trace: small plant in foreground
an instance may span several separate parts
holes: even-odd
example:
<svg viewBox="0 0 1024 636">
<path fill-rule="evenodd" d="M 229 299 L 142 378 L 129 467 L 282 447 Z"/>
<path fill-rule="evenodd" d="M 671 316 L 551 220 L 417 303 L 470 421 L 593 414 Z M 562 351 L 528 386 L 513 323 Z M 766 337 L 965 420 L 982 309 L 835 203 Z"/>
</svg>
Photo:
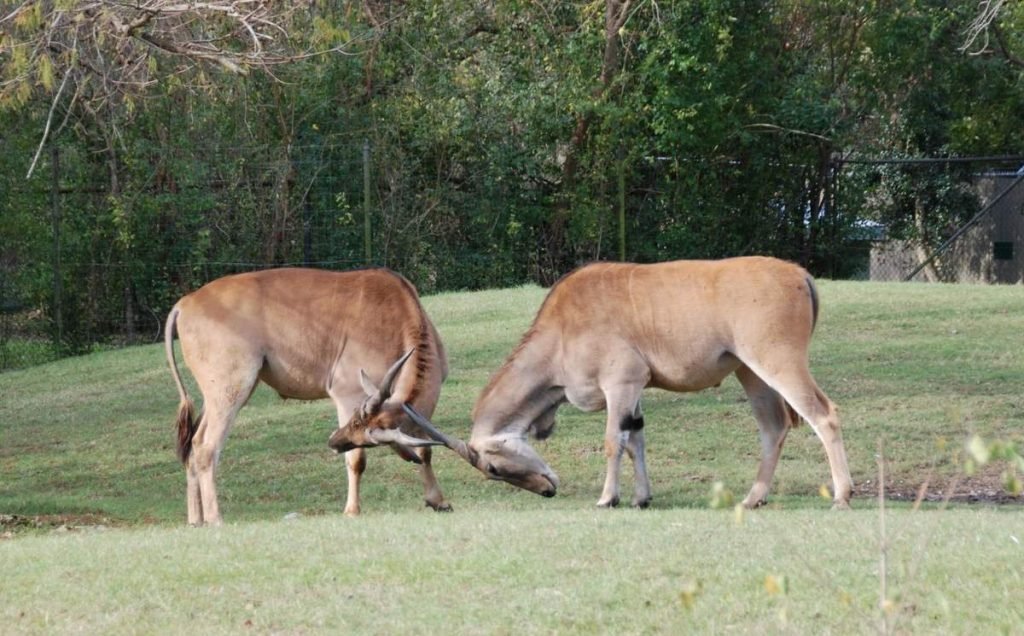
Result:
<svg viewBox="0 0 1024 636">
<path fill-rule="evenodd" d="M 1012 496 L 1019 496 L 1024 490 L 1019 474 L 1024 472 L 1024 458 L 1018 450 L 1015 442 L 998 440 L 990 442 L 986 441 L 979 435 L 975 434 L 969 438 L 966 445 L 969 457 L 964 464 L 964 471 L 966 475 L 971 476 L 981 467 L 992 461 L 1006 461 L 1006 467 L 1001 476 L 1004 489 Z"/>
<path fill-rule="evenodd" d="M 735 499 L 733 494 L 720 480 L 713 483 L 710 496 L 709 506 L 713 509 L 732 508 Z"/>
</svg>

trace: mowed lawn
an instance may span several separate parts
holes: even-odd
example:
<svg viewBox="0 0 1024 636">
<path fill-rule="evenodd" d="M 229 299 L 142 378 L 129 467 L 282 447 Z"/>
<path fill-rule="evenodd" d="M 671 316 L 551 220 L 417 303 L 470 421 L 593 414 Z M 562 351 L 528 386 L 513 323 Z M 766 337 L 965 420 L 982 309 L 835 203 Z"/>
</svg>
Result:
<svg viewBox="0 0 1024 636">
<path fill-rule="evenodd" d="M 385 449 L 371 450 L 364 480 L 362 519 L 344 519 L 344 463 L 325 447 L 335 421 L 330 403 L 283 401 L 263 387 L 243 410 L 223 453 L 219 482 L 225 528 L 184 529 L 184 474 L 174 455 L 175 391 L 159 344 L 100 353 L 0 375 L 0 630 L 5 633 L 302 632 L 353 630 L 362 633 L 628 633 L 733 632 L 860 633 L 886 629 L 931 632 L 1024 633 L 1024 513 L 1017 498 L 1001 496 L 1003 464 L 989 465 L 970 477 L 963 475 L 964 441 L 973 434 L 1024 444 L 1024 292 L 1021 288 L 818 281 L 823 305 L 810 363 L 821 387 L 839 404 L 857 495 L 852 513 L 833 513 L 819 492 L 830 478 L 822 447 L 807 425 L 790 432 L 767 508 L 737 517 L 728 501 L 749 489 L 760 456 L 756 427 L 736 380 L 696 395 L 648 391 L 644 404 L 654 501 L 651 510 L 594 510 L 603 479 L 603 416 L 562 407 L 554 436 L 536 447 L 562 478 L 559 495 L 550 500 L 489 481 L 447 450 L 434 453 L 438 477 L 456 512 L 442 516 L 423 508 L 418 471 Z M 545 290 L 531 287 L 424 297 L 449 351 L 451 369 L 434 422 L 454 436 L 468 437 L 474 399 L 531 321 Z M 889 502 L 885 570 L 876 491 L 880 455 L 893 496 L 912 499 L 924 482 L 930 500 L 955 494 L 953 506 Z M 968 497 L 1009 502 L 965 504 Z M 632 491 L 627 459 L 623 493 Z M 878 608 L 884 580 L 887 613 Z"/>
</svg>

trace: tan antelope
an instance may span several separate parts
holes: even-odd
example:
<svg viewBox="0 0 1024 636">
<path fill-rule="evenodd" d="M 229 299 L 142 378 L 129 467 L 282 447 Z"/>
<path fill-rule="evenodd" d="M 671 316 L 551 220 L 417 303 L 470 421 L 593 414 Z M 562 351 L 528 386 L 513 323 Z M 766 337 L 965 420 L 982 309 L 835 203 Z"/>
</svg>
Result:
<svg viewBox="0 0 1024 636">
<path fill-rule="evenodd" d="M 808 349 L 818 313 L 818 297 L 812 277 L 799 266 L 772 258 L 749 257 L 712 261 L 679 261 L 648 265 L 603 263 L 588 265 L 565 276 L 549 292 L 530 329 L 480 395 L 474 410 L 469 445 L 440 433 L 412 408 L 405 409 L 422 427 L 488 476 L 546 496 L 554 496 L 559 484 L 557 476 L 527 442 L 527 432 L 542 440 L 552 433 L 557 408 L 566 401 L 586 412 L 608 409 L 604 441 L 608 472 L 598 506 L 618 505 L 620 462 L 624 450 L 632 458 L 635 472 L 634 506 L 645 507 L 652 499 L 645 457 L 641 396 L 645 386 L 686 393 L 718 385 L 734 372 L 749 398 L 760 431 L 762 458 L 755 482 L 742 504 L 750 508 L 764 503 L 788 429 L 797 423 L 796 414 L 808 421 L 823 444 L 831 467 L 835 508 L 847 508 L 852 488 L 836 407 L 817 386 L 808 369 Z"/>
<path fill-rule="evenodd" d="M 446 354 L 437 331 L 422 308 L 414 287 L 404 278 L 384 268 L 341 273 L 288 267 L 219 278 L 181 299 L 170 312 L 165 327 L 165 350 L 180 397 L 178 416 L 178 453 L 186 469 L 188 522 L 193 525 L 221 523 L 215 484 L 215 473 L 222 448 L 235 417 L 261 380 L 285 397 L 306 400 L 330 398 L 336 406 L 339 426 L 327 443 L 338 452 L 345 452 L 348 486 L 345 514 L 352 516 L 360 513 L 359 485 L 365 466 L 364 447 L 389 444 L 406 460 L 421 464 L 426 503 L 436 510 L 450 510 L 432 471 L 430 446 L 438 442 L 408 435 L 401 430 L 411 427 L 401 405 L 407 402 L 424 413 L 432 413 L 448 370 Z M 183 354 L 203 396 L 203 410 L 197 418 L 178 371 L 172 343 L 176 329 Z"/>
</svg>

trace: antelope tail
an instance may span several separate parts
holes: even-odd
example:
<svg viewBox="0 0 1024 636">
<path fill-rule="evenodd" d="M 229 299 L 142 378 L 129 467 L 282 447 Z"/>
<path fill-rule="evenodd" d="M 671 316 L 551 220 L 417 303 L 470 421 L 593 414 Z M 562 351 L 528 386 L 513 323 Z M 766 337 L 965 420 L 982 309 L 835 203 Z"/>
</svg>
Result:
<svg viewBox="0 0 1024 636">
<path fill-rule="evenodd" d="M 168 362 L 179 393 L 180 400 L 177 417 L 177 454 L 182 464 L 186 463 L 190 455 L 192 447 L 192 440 L 198 426 L 198 422 L 194 416 L 194 406 L 188 395 L 179 373 L 174 354 L 173 343 L 177 318 L 180 312 L 179 307 L 174 307 L 169 314 L 165 326 L 165 350 Z"/>
<path fill-rule="evenodd" d="M 818 319 L 819 309 L 819 300 L 816 286 L 812 277 L 809 274 L 806 278 L 806 283 L 808 287 L 812 308 L 812 331 Z"/>
<path fill-rule="evenodd" d="M 801 424 L 802 420 L 800 416 L 792 406 L 792 405 L 787 402 L 784 402 L 787 411 L 788 417 L 788 426 L 791 428 L 796 428 Z"/>
</svg>

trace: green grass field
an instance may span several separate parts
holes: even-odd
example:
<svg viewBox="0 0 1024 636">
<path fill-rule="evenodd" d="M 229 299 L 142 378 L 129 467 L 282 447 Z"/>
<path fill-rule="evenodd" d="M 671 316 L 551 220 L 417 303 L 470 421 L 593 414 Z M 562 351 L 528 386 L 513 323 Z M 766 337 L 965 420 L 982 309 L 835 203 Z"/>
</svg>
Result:
<svg viewBox="0 0 1024 636">
<path fill-rule="evenodd" d="M 363 491 L 363 518 L 344 519 L 344 462 L 327 449 L 326 440 L 336 424 L 330 403 L 283 401 L 263 387 L 243 411 L 224 450 L 218 482 L 225 528 L 184 529 L 184 474 L 174 455 L 175 391 L 159 345 L 99 353 L 0 375 L 0 631 L 6 633 L 307 632 L 351 630 L 362 633 L 462 633 L 725 632 L 864 633 L 879 630 L 880 541 L 877 493 L 878 447 L 883 446 L 889 492 L 908 499 L 927 481 L 929 497 L 999 499 L 1003 465 L 996 462 L 970 477 L 963 476 L 964 442 L 972 434 L 1020 443 L 1024 434 L 1024 295 L 1020 288 L 820 281 L 822 312 L 812 353 L 812 372 L 840 409 L 857 495 L 852 513 L 833 513 L 818 491 L 830 476 L 821 445 L 806 425 L 790 433 L 767 507 L 737 519 L 731 508 L 709 509 L 713 485 L 742 497 L 754 477 L 759 451 L 756 427 L 736 381 L 697 395 L 648 391 L 644 406 L 654 502 L 648 511 L 593 509 L 603 483 L 602 416 L 562 407 L 554 437 L 536 446 L 562 479 L 559 495 L 549 500 L 490 481 L 444 449 L 434 454 L 439 480 L 456 513 L 441 516 L 423 508 L 416 469 L 385 449 L 370 450 Z M 1015 497 L 1007 505 L 892 504 L 886 518 L 890 543 L 886 576 L 890 629 L 933 633 L 1023 633 L 1024 516 Z M 447 346 L 452 370 L 433 421 L 451 434 L 467 438 L 475 397 L 527 327 L 545 290 L 528 288 L 438 295 L 423 299 Z M 626 467 L 623 492 L 632 490 Z"/>
</svg>

